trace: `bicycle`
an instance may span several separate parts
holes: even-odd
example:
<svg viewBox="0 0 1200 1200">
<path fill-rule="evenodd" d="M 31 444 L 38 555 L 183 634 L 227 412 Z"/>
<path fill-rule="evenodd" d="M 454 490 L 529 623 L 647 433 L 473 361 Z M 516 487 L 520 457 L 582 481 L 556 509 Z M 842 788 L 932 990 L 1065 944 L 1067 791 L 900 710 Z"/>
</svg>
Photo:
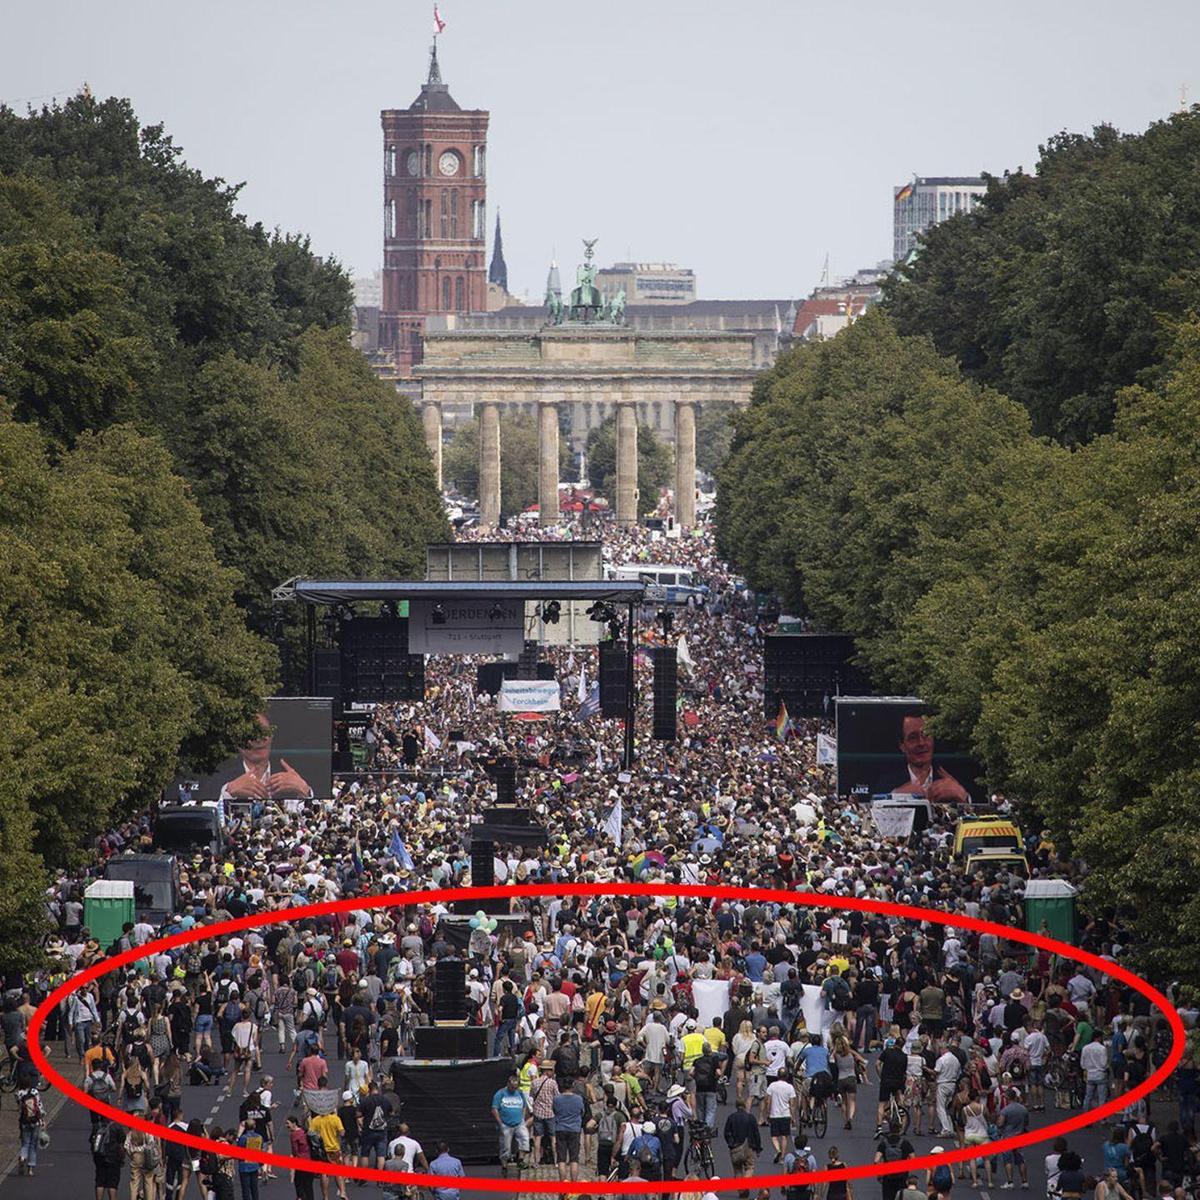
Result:
<svg viewBox="0 0 1200 1200">
<path fill-rule="evenodd" d="M 704 1121 L 688 1121 L 689 1136 L 688 1146 L 684 1159 L 685 1174 L 703 1179 L 712 1179 L 717 1173 L 711 1145 L 713 1131 Z"/>
<path fill-rule="evenodd" d="M 885 1111 L 882 1127 L 888 1129 L 894 1126 L 902 1136 L 908 1132 L 911 1119 L 911 1112 L 901 1092 L 894 1091 L 889 1098 Z"/>
<path fill-rule="evenodd" d="M 1050 1064 L 1045 1071 L 1045 1087 L 1054 1091 L 1056 1108 L 1081 1109 L 1086 1093 L 1086 1082 L 1076 1057 L 1072 1054 L 1066 1054 L 1058 1061 Z"/>
<path fill-rule="evenodd" d="M 802 1133 L 806 1125 L 811 1125 L 815 1136 L 819 1138 L 825 1138 L 828 1124 L 827 1101 L 824 1092 L 819 1097 L 812 1095 L 811 1088 L 805 1092 L 799 1113 L 798 1132 Z"/>
<path fill-rule="evenodd" d="M 18 1058 L 10 1055 L 0 1069 L 0 1093 L 14 1093 L 19 1088 L 18 1069 L 21 1064 Z M 50 1089 L 50 1081 L 38 1072 L 35 1085 L 38 1091 L 43 1093 Z"/>
</svg>

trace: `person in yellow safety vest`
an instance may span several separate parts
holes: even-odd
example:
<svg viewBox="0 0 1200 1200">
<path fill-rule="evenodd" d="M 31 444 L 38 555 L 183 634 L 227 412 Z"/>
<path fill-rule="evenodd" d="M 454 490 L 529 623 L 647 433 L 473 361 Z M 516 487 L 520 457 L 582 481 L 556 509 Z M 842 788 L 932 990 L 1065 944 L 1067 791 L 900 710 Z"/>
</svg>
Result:
<svg viewBox="0 0 1200 1200">
<path fill-rule="evenodd" d="M 519 1088 L 527 1097 L 530 1093 L 533 1082 L 539 1074 L 536 1054 L 534 1054 L 520 1067 L 519 1078 Z"/>
<path fill-rule="evenodd" d="M 696 1020 L 689 1018 L 686 1023 L 684 1036 L 682 1040 L 683 1050 L 683 1066 L 685 1071 L 691 1070 L 693 1063 L 706 1049 L 707 1041 L 704 1035 L 698 1031 Z"/>
</svg>

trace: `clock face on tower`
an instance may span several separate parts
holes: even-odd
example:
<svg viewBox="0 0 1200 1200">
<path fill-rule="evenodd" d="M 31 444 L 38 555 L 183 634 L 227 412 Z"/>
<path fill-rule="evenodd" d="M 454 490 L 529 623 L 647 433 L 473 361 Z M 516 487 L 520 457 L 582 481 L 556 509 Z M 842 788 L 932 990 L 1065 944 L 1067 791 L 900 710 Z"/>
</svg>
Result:
<svg viewBox="0 0 1200 1200">
<path fill-rule="evenodd" d="M 406 159 L 406 168 L 409 175 L 415 177 L 420 174 L 420 155 L 416 150 L 408 152 Z"/>
<path fill-rule="evenodd" d="M 451 177 L 457 174 L 459 169 L 459 163 L 458 156 L 450 150 L 442 154 L 438 161 L 438 167 L 441 174 L 447 177 Z"/>
</svg>

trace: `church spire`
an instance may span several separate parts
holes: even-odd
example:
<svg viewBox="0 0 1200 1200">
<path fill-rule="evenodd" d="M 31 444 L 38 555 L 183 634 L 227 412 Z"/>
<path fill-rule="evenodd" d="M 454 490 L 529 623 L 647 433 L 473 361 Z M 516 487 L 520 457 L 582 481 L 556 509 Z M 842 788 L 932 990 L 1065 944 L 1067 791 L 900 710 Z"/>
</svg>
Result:
<svg viewBox="0 0 1200 1200">
<path fill-rule="evenodd" d="M 499 210 L 497 210 L 493 253 L 489 270 L 489 283 L 498 284 L 506 293 L 508 290 L 508 283 L 507 268 L 503 251 L 500 215 Z"/>
<path fill-rule="evenodd" d="M 430 62 L 427 81 L 427 84 L 440 84 L 443 82 L 441 76 L 437 53 L 437 42 L 435 37 L 430 52 Z"/>
</svg>

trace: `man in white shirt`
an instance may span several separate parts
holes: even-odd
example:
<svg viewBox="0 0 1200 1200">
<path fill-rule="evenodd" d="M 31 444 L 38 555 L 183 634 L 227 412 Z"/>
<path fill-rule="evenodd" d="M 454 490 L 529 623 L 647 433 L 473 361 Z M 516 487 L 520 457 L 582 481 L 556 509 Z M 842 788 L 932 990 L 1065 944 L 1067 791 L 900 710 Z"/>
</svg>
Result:
<svg viewBox="0 0 1200 1200">
<path fill-rule="evenodd" d="M 770 1029 L 770 1035 L 764 1046 L 766 1061 L 765 1073 L 768 1085 L 780 1076 L 784 1069 L 787 1061 L 789 1046 L 780 1036 L 780 1028 L 773 1025 Z"/>
<path fill-rule="evenodd" d="M 1107 1099 L 1107 1077 L 1109 1057 L 1103 1041 L 1103 1033 L 1099 1030 L 1095 1030 L 1092 1035 L 1092 1039 L 1082 1050 L 1080 1056 L 1080 1065 L 1085 1075 L 1086 1088 L 1083 1108 L 1090 1109 L 1104 1104 Z"/>
<path fill-rule="evenodd" d="M 1077 971 L 1068 981 L 1067 986 L 1068 996 L 1074 1006 L 1086 1005 L 1090 1006 L 1092 998 L 1096 995 L 1096 989 L 1093 981 L 1081 972 Z"/>
<path fill-rule="evenodd" d="M 670 1036 L 669 1030 L 658 1013 L 651 1013 L 649 1019 L 638 1035 L 637 1041 L 645 1047 L 644 1062 L 653 1085 L 657 1088 L 664 1061 L 665 1049 Z"/>
<path fill-rule="evenodd" d="M 1026 1033 L 1023 1043 L 1024 1048 L 1029 1058 L 1029 1076 L 1030 1106 L 1033 1111 L 1044 1111 L 1044 1090 L 1045 1068 L 1049 1052 L 1049 1041 L 1039 1025 L 1035 1024 Z"/>
<path fill-rule="evenodd" d="M 797 1116 L 798 1108 L 797 1092 L 786 1071 L 772 1081 L 767 1088 L 767 1096 L 769 1127 L 773 1145 L 776 1151 L 774 1162 L 779 1163 L 783 1161 L 783 1156 L 790 1148 L 792 1132 Z"/>
<path fill-rule="evenodd" d="M 959 1059 L 946 1044 L 935 1063 L 934 1069 L 936 1084 L 936 1113 L 940 1126 L 938 1137 L 954 1137 L 954 1130 L 949 1111 L 949 1106 L 953 1098 L 962 1069 Z"/>
</svg>

